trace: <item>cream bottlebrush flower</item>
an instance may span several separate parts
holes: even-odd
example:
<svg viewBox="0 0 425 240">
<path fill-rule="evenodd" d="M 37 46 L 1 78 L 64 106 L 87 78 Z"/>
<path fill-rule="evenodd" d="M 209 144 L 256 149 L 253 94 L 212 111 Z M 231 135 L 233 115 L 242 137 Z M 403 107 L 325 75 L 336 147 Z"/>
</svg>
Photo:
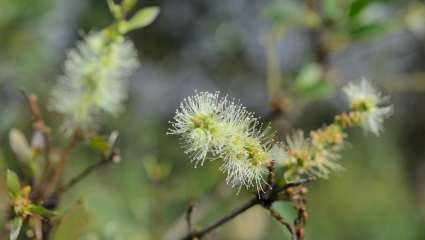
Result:
<svg viewBox="0 0 425 240">
<path fill-rule="evenodd" d="M 258 192 L 263 191 L 263 185 L 267 184 L 264 179 L 264 175 L 267 171 L 266 165 L 271 161 L 271 157 L 269 153 L 270 149 L 270 136 L 267 136 L 266 131 L 261 130 L 261 127 L 255 119 L 250 123 L 251 127 L 246 131 L 232 134 L 227 137 L 227 142 L 220 153 L 220 158 L 224 161 L 220 169 L 227 174 L 226 182 L 233 187 L 238 187 L 240 189 L 244 186 L 248 189 L 251 187 L 255 187 Z"/>
<path fill-rule="evenodd" d="M 341 130 L 337 130 L 332 127 L 340 128 L 336 125 L 330 125 L 330 127 L 320 130 L 312 132 L 312 137 L 310 138 L 312 142 L 313 148 L 313 160 L 311 164 L 307 164 L 307 172 L 311 175 L 322 178 L 327 178 L 330 173 L 343 170 L 343 167 L 337 162 L 341 157 L 339 152 L 343 147 L 345 135 Z M 325 141 L 319 140 L 315 138 L 318 135 L 328 135 L 329 139 Z M 335 130 L 337 132 L 332 132 Z"/>
<path fill-rule="evenodd" d="M 363 78 L 360 83 L 350 83 L 343 89 L 348 99 L 352 109 L 361 113 L 362 119 L 360 125 L 367 131 L 369 131 L 377 135 L 383 130 L 382 122 L 391 115 L 393 111 L 393 107 L 390 105 L 388 105 L 388 97 L 384 96 L 378 91 L 374 88 L 370 82 Z"/>
<path fill-rule="evenodd" d="M 337 148 L 321 145 L 314 144 L 310 138 L 305 138 L 303 131 L 297 131 L 286 138 L 286 143 L 281 143 L 274 145 L 271 151 L 272 160 L 276 160 L 277 164 L 284 167 L 284 178 L 288 181 L 298 180 L 305 177 L 317 177 L 326 178 L 330 172 L 341 169 L 341 166 L 335 161 L 340 157 L 337 153 Z"/>
<path fill-rule="evenodd" d="M 268 128 L 264 129 L 255 116 L 239 103 L 235 101 L 228 101 L 224 106 L 223 117 L 225 128 L 225 142 L 219 152 L 219 158 L 224 160 L 220 170 L 227 173 L 226 182 L 232 186 L 240 189 L 244 186 L 248 189 L 254 186 L 258 191 L 263 191 L 263 185 L 265 184 L 264 175 L 267 171 L 266 165 L 270 160 L 269 152 L 271 143 L 271 135 L 267 133 Z"/>
<path fill-rule="evenodd" d="M 205 159 L 219 159 L 224 160 L 220 170 L 227 174 L 226 182 L 235 187 L 251 187 L 255 186 L 258 190 L 262 189 L 263 179 L 263 175 L 268 158 L 268 144 L 266 140 L 264 131 L 258 130 L 261 127 L 255 117 L 242 106 L 234 101 L 230 101 L 225 97 L 220 98 L 219 93 L 212 94 L 207 92 L 202 92 L 190 97 L 186 98 L 176 112 L 172 126 L 168 133 L 171 134 L 181 135 L 186 153 L 190 155 L 196 166 L 204 163 Z"/>
<path fill-rule="evenodd" d="M 306 175 L 307 175 L 306 162 L 311 160 L 312 145 L 310 141 L 304 137 L 304 133 L 301 131 L 297 131 L 286 138 L 286 143 L 278 143 L 273 146 L 271 152 L 272 159 L 276 161 L 277 165 L 284 166 L 284 176 L 285 180 L 289 181 L 296 180 Z"/>
<path fill-rule="evenodd" d="M 213 93 L 205 92 L 200 92 L 193 96 L 184 99 L 176 113 L 173 122 L 170 123 L 172 127 L 167 134 L 180 135 L 185 149 L 185 153 L 190 155 L 193 162 L 195 162 L 195 167 L 199 164 L 203 165 L 208 153 L 215 152 L 223 143 L 223 133 L 227 130 L 222 121 L 222 113 L 226 100 L 220 99 L 218 92 Z"/>
<path fill-rule="evenodd" d="M 136 51 L 132 43 L 121 36 L 110 37 L 104 30 L 100 32 L 90 33 L 84 40 L 78 43 L 76 48 L 72 50 L 68 53 L 64 68 L 64 75 L 61 76 L 57 85 L 54 89 L 49 104 L 51 109 L 64 114 L 64 121 L 63 128 L 67 134 L 71 132 L 75 129 L 79 128 L 86 130 L 97 127 L 97 116 L 103 112 L 107 112 L 113 115 L 117 115 L 123 108 L 122 103 L 127 97 L 127 80 L 139 65 Z"/>
</svg>

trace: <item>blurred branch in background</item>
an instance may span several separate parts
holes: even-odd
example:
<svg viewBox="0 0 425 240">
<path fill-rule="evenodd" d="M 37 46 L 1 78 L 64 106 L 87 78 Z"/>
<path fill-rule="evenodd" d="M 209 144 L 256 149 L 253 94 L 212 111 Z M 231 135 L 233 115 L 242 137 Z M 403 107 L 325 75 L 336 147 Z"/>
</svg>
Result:
<svg viewBox="0 0 425 240">
<path fill-rule="evenodd" d="M 116 131 L 111 133 L 108 143 L 110 147 L 109 151 L 104 153 L 101 157 L 100 160 L 86 168 L 80 173 L 68 181 L 68 182 L 61 186 L 57 188 L 56 193 L 55 191 L 55 196 L 60 196 L 71 189 L 74 186 L 85 178 L 93 172 L 100 169 L 108 164 L 114 163 L 118 163 L 120 160 L 119 149 L 115 148 L 116 141 L 118 136 L 118 132 Z"/>
<path fill-rule="evenodd" d="M 387 84 L 383 85 L 384 88 L 389 92 L 395 94 L 405 93 L 412 92 L 425 93 L 425 73 L 421 72 L 417 73 L 412 73 L 394 76 L 392 79 L 387 79 Z"/>
<path fill-rule="evenodd" d="M 87 227 L 79 225 L 81 221 L 67 220 L 68 214 L 59 214 L 57 210 L 63 201 L 62 195 L 93 172 L 110 163 L 118 162 L 120 158 L 119 149 L 115 146 L 119 132 L 113 131 L 106 140 L 98 131 L 99 122 L 104 113 L 116 115 L 125 107 L 121 106 L 127 95 L 126 82 L 138 65 L 138 61 L 132 41 L 125 39 L 124 34 L 137 29 L 145 27 L 153 22 L 159 12 L 158 7 L 149 7 L 141 9 L 129 18 L 129 14 L 138 0 L 124 0 L 118 4 L 112 1 L 107 2 L 115 21 L 100 31 L 91 33 L 72 50 L 68 54 L 64 66 L 64 73 L 59 79 L 57 86 L 53 89 L 47 109 L 63 114 L 62 123 L 59 132 L 65 136 L 67 140 L 63 147 L 53 148 L 50 127 L 47 126 L 36 96 L 22 91 L 32 114 L 33 128 L 31 145 L 29 145 L 24 134 L 15 128 L 11 130 L 9 136 L 10 146 L 20 161 L 17 167 L 18 171 L 7 170 L 6 179 L 7 192 L 9 196 L 7 204 L 6 223 L 2 227 L 2 234 L 8 234 L 10 240 L 15 240 L 23 238 L 42 240 L 47 239 L 74 239 L 81 238 L 83 233 L 80 229 Z M 101 155 L 100 161 L 90 165 L 62 186 L 60 184 L 68 161 L 77 144 L 85 144 L 92 150 Z M 39 154 L 44 155 L 44 159 L 40 159 Z"/>
</svg>

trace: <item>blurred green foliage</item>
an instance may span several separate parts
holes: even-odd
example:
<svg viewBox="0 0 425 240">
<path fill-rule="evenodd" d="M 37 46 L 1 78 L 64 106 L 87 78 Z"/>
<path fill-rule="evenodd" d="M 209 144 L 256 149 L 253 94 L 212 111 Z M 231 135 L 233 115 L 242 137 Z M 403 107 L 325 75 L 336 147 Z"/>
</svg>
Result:
<svg viewBox="0 0 425 240">
<path fill-rule="evenodd" d="M 181 220 L 189 201 L 195 199 L 200 201 L 195 211 L 203 215 L 194 226 L 202 226 L 221 216 L 248 197 L 251 193 L 243 192 L 239 195 L 224 184 L 224 176 L 217 171 L 218 165 L 214 163 L 195 170 L 182 152 L 175 137 L 166 135 L 168 119 L 154 120 L 144 118 L 133 110 L 125 112 L 117 119 L 109 119 L 102 131 L 106 133 L 118 128 L 120 134 L 118 145 L 122 151 L 122 162 L 96 173 L 66 195 L 59 211 L 65 215 L 52 237 L 59 240 L 74 239 L 83 232 L 85 240 L 106 239 L 114 240 L 141 239 L 160 239 L 175 228 L 178 234 L 186 233 L 186 226 L 176 227 L 176 221 Z M 396 141 L 397 127 L 388 127 L 387 133 L 380 139 L 359 134 L 353 139 L 343 155 L 343 164 L 347 170 L 311 185 L 308 202 L 311 219 L 307 225 L 307 239 L 386 239 L 425 239 L 424 222 L 414 202 L 414 194 L 406 179 L 403 159 Z M 0 204 L 4 206 L 7 195 L 5 178 L 6 166 L 22 173 L 25 169 L 20 167 L 23 155 L 27 155 L 21 134 L 28 136 L 31 128 L 30 115 L 18 89 L 23 87 L 39 95 L 44 103 L 48 97 L 50 88 L 60 70 L 60 63 L 44 40 L 46 31 L 41 31 L 46 18 L 61 1 L 45 0 L 30 1 L 24 0 L 0 0 L 0 108 L 2 119 L 0 123 Z M 397 24 L 398 13 L 393 14 L 394 21 L 384 21 L 370 17 L 381 6 L 409 9 L 411 3 L 423 7 L 423 3 L 413 1 L 339 0 L 314 1 L 321 10 L 319 15 L 304 1 L 271 1 L 266 4 L 260 14 L 269 24 L 270 32 L 282 38 L 287 28 L 302 27 L 321 32 L 321 37 L 328 52 L 339 51 L 357 41 L 367 41 L 392 30 Z M 252 209 L 232 222 L 214 235 L 211 239 L 282 239 L 288 237 L 280 225 L 270 219 L 267 212 Z M 313 102 L 333 97 L 338 84 L 326 78 L 326 67 L 318 59 L 313 59 L 290 76 L 292 90 L 295 96 Z M 93 25 L 97 28 L 111 19 L 105 13 L 106 5 L 97 1 L 88 1 L 89 5 L 85 15 L 79 16 L 82 28 Z M 94 154 L 80 146 L 73 154 L 64 178 L 68 179 L 88 165 L 96 160 Z M 92 139 L 89 145 L 103 152 L 108 146 L 104 139 Z M 276 208 L 285 216 L 290 217 L 293 213 L 290 207 L 280 204 Z M 60 120 L 58 115 L 48 113 L 47 117 L 50 125 L 57 126 Z M 12 128 L 24 129 L 16 138 L 9 144 L 9 135 Z M 53 132 L 53 141 L 60 144 L 65 141 L 59 132 Z M 303 118 L 319 118 L 314 121 L 324 123 L 328 117 L 312 116 L 306 113 Z M 162 48 L 151 41 L 147 48 Z M 132 110 L 138 104 L 130 99 L 129 105 Z M 135 20 L 137 26 L 146 24 Z M 279 79 L 285 85 L 288 79 Z M 0 226 L 6 224 L 0 217 Z M 321 125 L 307 126 L 314 129 Z M 416 26 L 412 19 L 408 24 Z M 21 148 L 15 148 L 18 140 Z M 1 217 L 6 214 L 2 207 Z M 168 50 L 171 46 L 161 46 Z"/>
</svg>

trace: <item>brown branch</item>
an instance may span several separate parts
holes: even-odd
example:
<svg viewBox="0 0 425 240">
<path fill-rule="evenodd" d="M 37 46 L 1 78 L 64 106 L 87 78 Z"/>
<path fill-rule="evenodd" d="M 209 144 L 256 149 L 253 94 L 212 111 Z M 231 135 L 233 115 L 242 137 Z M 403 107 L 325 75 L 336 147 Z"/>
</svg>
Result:
<svg viewBox="0 0 425 240">
<path fill-rule="evenodd" d="M 275 163 L 272 159 L 272 162 L 271 160 L 267 166 L 268 172 L 268 176 L 267 183 L 268 183 L 270 187 L 274 185 L 276 181 L 275 170 Z"/>
<path fill-rule="evenodd" d="M 50 132 L 50 128 L 46 124 L 43 116 L 40 109 L 37 96 L 32 94 L 28 95 L 23 89 L 21 92 L 25 98 L 31 112 L 33 119 L 33 128 L 42 134 L 44 143 L 44 155 L 45 161 L 44 166 L 42 172 L 42 178 L 40 184 L 36 186 L 33 193 L 33 197 L 37 198 L 41 191 L 41 186 L 48 174 L 47 174 L 50 167 L 50 151 L 51 147 Z"/>
<path fill-rule="evenodd" d="M 38 97 L 32 94 L 28 95 L 24 90 L 21 90 L 21 92 L 24 96 L 29 106 L 34 119 L 34 122 L 44 122 L 40 109 L 38 105 Z"/>
<path fill-rule="evenodd" d="M 302 198 L 298 200 L 298 202 L 295 207 L 297 210 L 297 216 L 295 220 L 294 219 L 295 235 L 297 240 L 303 240 L 305 236 L 305 229 L 304 229 L 306 222 L 308 218 L 308 215 L 306 207 L 306 201 L 304 197 L 302 197 Z"/>
<path fill-rule="evenodd" d="M 261 202 L 256 196 L 248 201 L 240 207 L 224 217 L 213 223 L 203 229 L 202 230 L 190 233 L 181 239 L 184 240 L 190 240 L 200 238 L 209 233 L 215 229 L 225 224 L 226 223 L 254 206 L 255 206 Z"/>
<path fill-rule="evenodd" d="M 279 214 L 276 210 L 271 207 L 268 209 L 272 217 L 281 224 L 285 226 L 291 235 L 293 235 L 294 231 L 292 225 Z"/>
<path fill-rule="evenodd" d="M 54 195 L 59 196 L 63 194 L 69 190 L 78 183 L 80 182 L 93 172 L 99 169 L 108 164 L 115 162 L 115 159 L 119 156 L 117 150 L 115 150 L 106 156 L 102 156 L 102 158 L 98 161 L 85 169 L 80 173 L 74 177 L 65 184 L 57 189 Z"/>
<path fill-rule="evenodd" d="M 250 199 L 240 207 L 234 210 L 230 213 L 204 228 L 198 231 L 190 232 L 185 236 L 180 240 L 186 240 L 199 239 L 233 219 L 246 211 L 251 208 L 257 205 L 260 205 L 267 209 L 276 201 L 279 194 L 280 193 L 292 187 L 298 186 L 307 183 L 313 179 L 303 179 L 296 182 L 289 183 L 280 187 L 275 186 L 264 194 L 260 196 L 256 196 Z"/>
<path fill-rule="evenodd" d="M 46 162 L 47 165 L 49 163 L 50 145 L 50 128 L 46 125 L 38 104 L 38 100 L 37 96 L 33 94 L 29 95 L 23 90 L 21 90 L 21 91 L 25 98 L 27 102 L 33 117 L 33 123 L 34 121 L 33 128 L 36 130 L 42 133 L 45 146 L 45 152 L 44 150 Z"/>
<path fill-rule="evenodd" d="M 279 40 L 281 36 L 280 32 L 271 32 L 265 36 L 266 63 L 266 81 L 269 98 L 270 101 L 274 101 L 284 94 L 281 87 L 281 82 L 283 78 L 282 75 L 279 58 L 277 54 L 278 53 L 277 49 L 277 44 L 276 44 Z"/>
<path fill-rule="evenodd" d="M 192 200 L 188 205 L 187 211 L 186 212 L 186 216 L 185 218 L 187 225 L 189 233 L 192 233 L 193 231 L 192 220 L 193 212 L 195 205 L 195 204 Z"/>
<path fill-rule="evenodd" d="M 70 139 L 66 148 L 62 151 L 59 162 L 58 162 L 56 167 L 53 169 L 53 173 L 52 174 L 48 174 L 48 178 L 49 180 L 43 194 L 43 199 L 48 199 L 53 193 L 59 181 L 61 175 L 64 169 L 66 161 L 68 158 L 71 152 L 80 138 L 80 132 L 77 128 L 72 135 Z"/>
</svg>

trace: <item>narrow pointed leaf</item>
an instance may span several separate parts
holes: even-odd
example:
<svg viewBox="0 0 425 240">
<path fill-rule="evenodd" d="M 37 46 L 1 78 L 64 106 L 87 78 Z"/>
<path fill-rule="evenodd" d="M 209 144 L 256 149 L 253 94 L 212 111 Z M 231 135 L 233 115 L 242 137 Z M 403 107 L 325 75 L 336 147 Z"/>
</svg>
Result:
<svg viewBox="0 0 425 240">
<path fill-rule="evenodd" d="M 160 11 L 158 7 L 147 7 L 138 11 L 125 25 L 125 31 L 127 32 L 135 29 L 142 28 L 149 25 L 150 24 L 155 20 L 158 15 Z"/>
<path fill-rule="evenodd" d="M 106 139 L 103 138 L 99 136 L 95 136 L 89 140 L 89 144 L 92 149 L 97 151 L 101 153 L 103 153 L 107 152 L 110 148 L 110 146 Z"/>
<path fill-rule="evenodd" d="M 135 5 L 137 2 L 137 0 L 123 0 L 122 5 L 123 10 L 125 13 L 132 9 Z"/>
<path fill-rule="evenodd" d="M 32 213 L 45 218 L 52 217 L 57 215 L 57 213 L 53 211 L 51 211 L 41 206 L 36 205 L 32 205 L 34 206 L 31 206 L 30 211 Z"/>
<path fill-rule="evenodd" d="M 108 6 L 113 16 L 117 19 L 121 19 L 122 17 L 122 11 L 121 6 L 117 4 L 112 0 L 107 0 Z"/>
<path fill-rule="evenodd" d="M 17 196 L 21 195 L 20 184 L 19 179 L 16 173 L 8 169 L 7 172 L 7 176 L 6 178 L 8 190 L 9 194 L 13 197 L 17 197 Z"/>
<path fill-rule="evenodd" d="M 31 159 L 32 151 L 27 140 L 25 136 L 20 130 L 16 129 L 12 129 L 9 133 L 9 143 L 11 148 L 17 157 L 20 161 L 27 161 Z"/>
<path fill-rule="evenodd" d="M 18 238 L 20 231 L 22 227 L 23 221 L 23 219 L 19 217 L 17 217 L 11 221 L 10 238 L 10 240 L 16 240 Z"/>
<path fill-rule="evenodd" d="M 349 8 L 348 15 L 350 17 L 354 17 L 358 15 L 372 3 L 375 2 L 372 0 L 357 0 L 353 1 Z"/>
<path fill-rule="evenodd" d="M 374 36 L 373 35 L 381 33 L 385 31 L 385 28 L 383 24 L 375 23 L 368 23 L 370 24 L 366 24 L 358 26 L 357 26 L 350 31 L 350 34 L 352 38 L 357 39 Z"/>
</svg>

